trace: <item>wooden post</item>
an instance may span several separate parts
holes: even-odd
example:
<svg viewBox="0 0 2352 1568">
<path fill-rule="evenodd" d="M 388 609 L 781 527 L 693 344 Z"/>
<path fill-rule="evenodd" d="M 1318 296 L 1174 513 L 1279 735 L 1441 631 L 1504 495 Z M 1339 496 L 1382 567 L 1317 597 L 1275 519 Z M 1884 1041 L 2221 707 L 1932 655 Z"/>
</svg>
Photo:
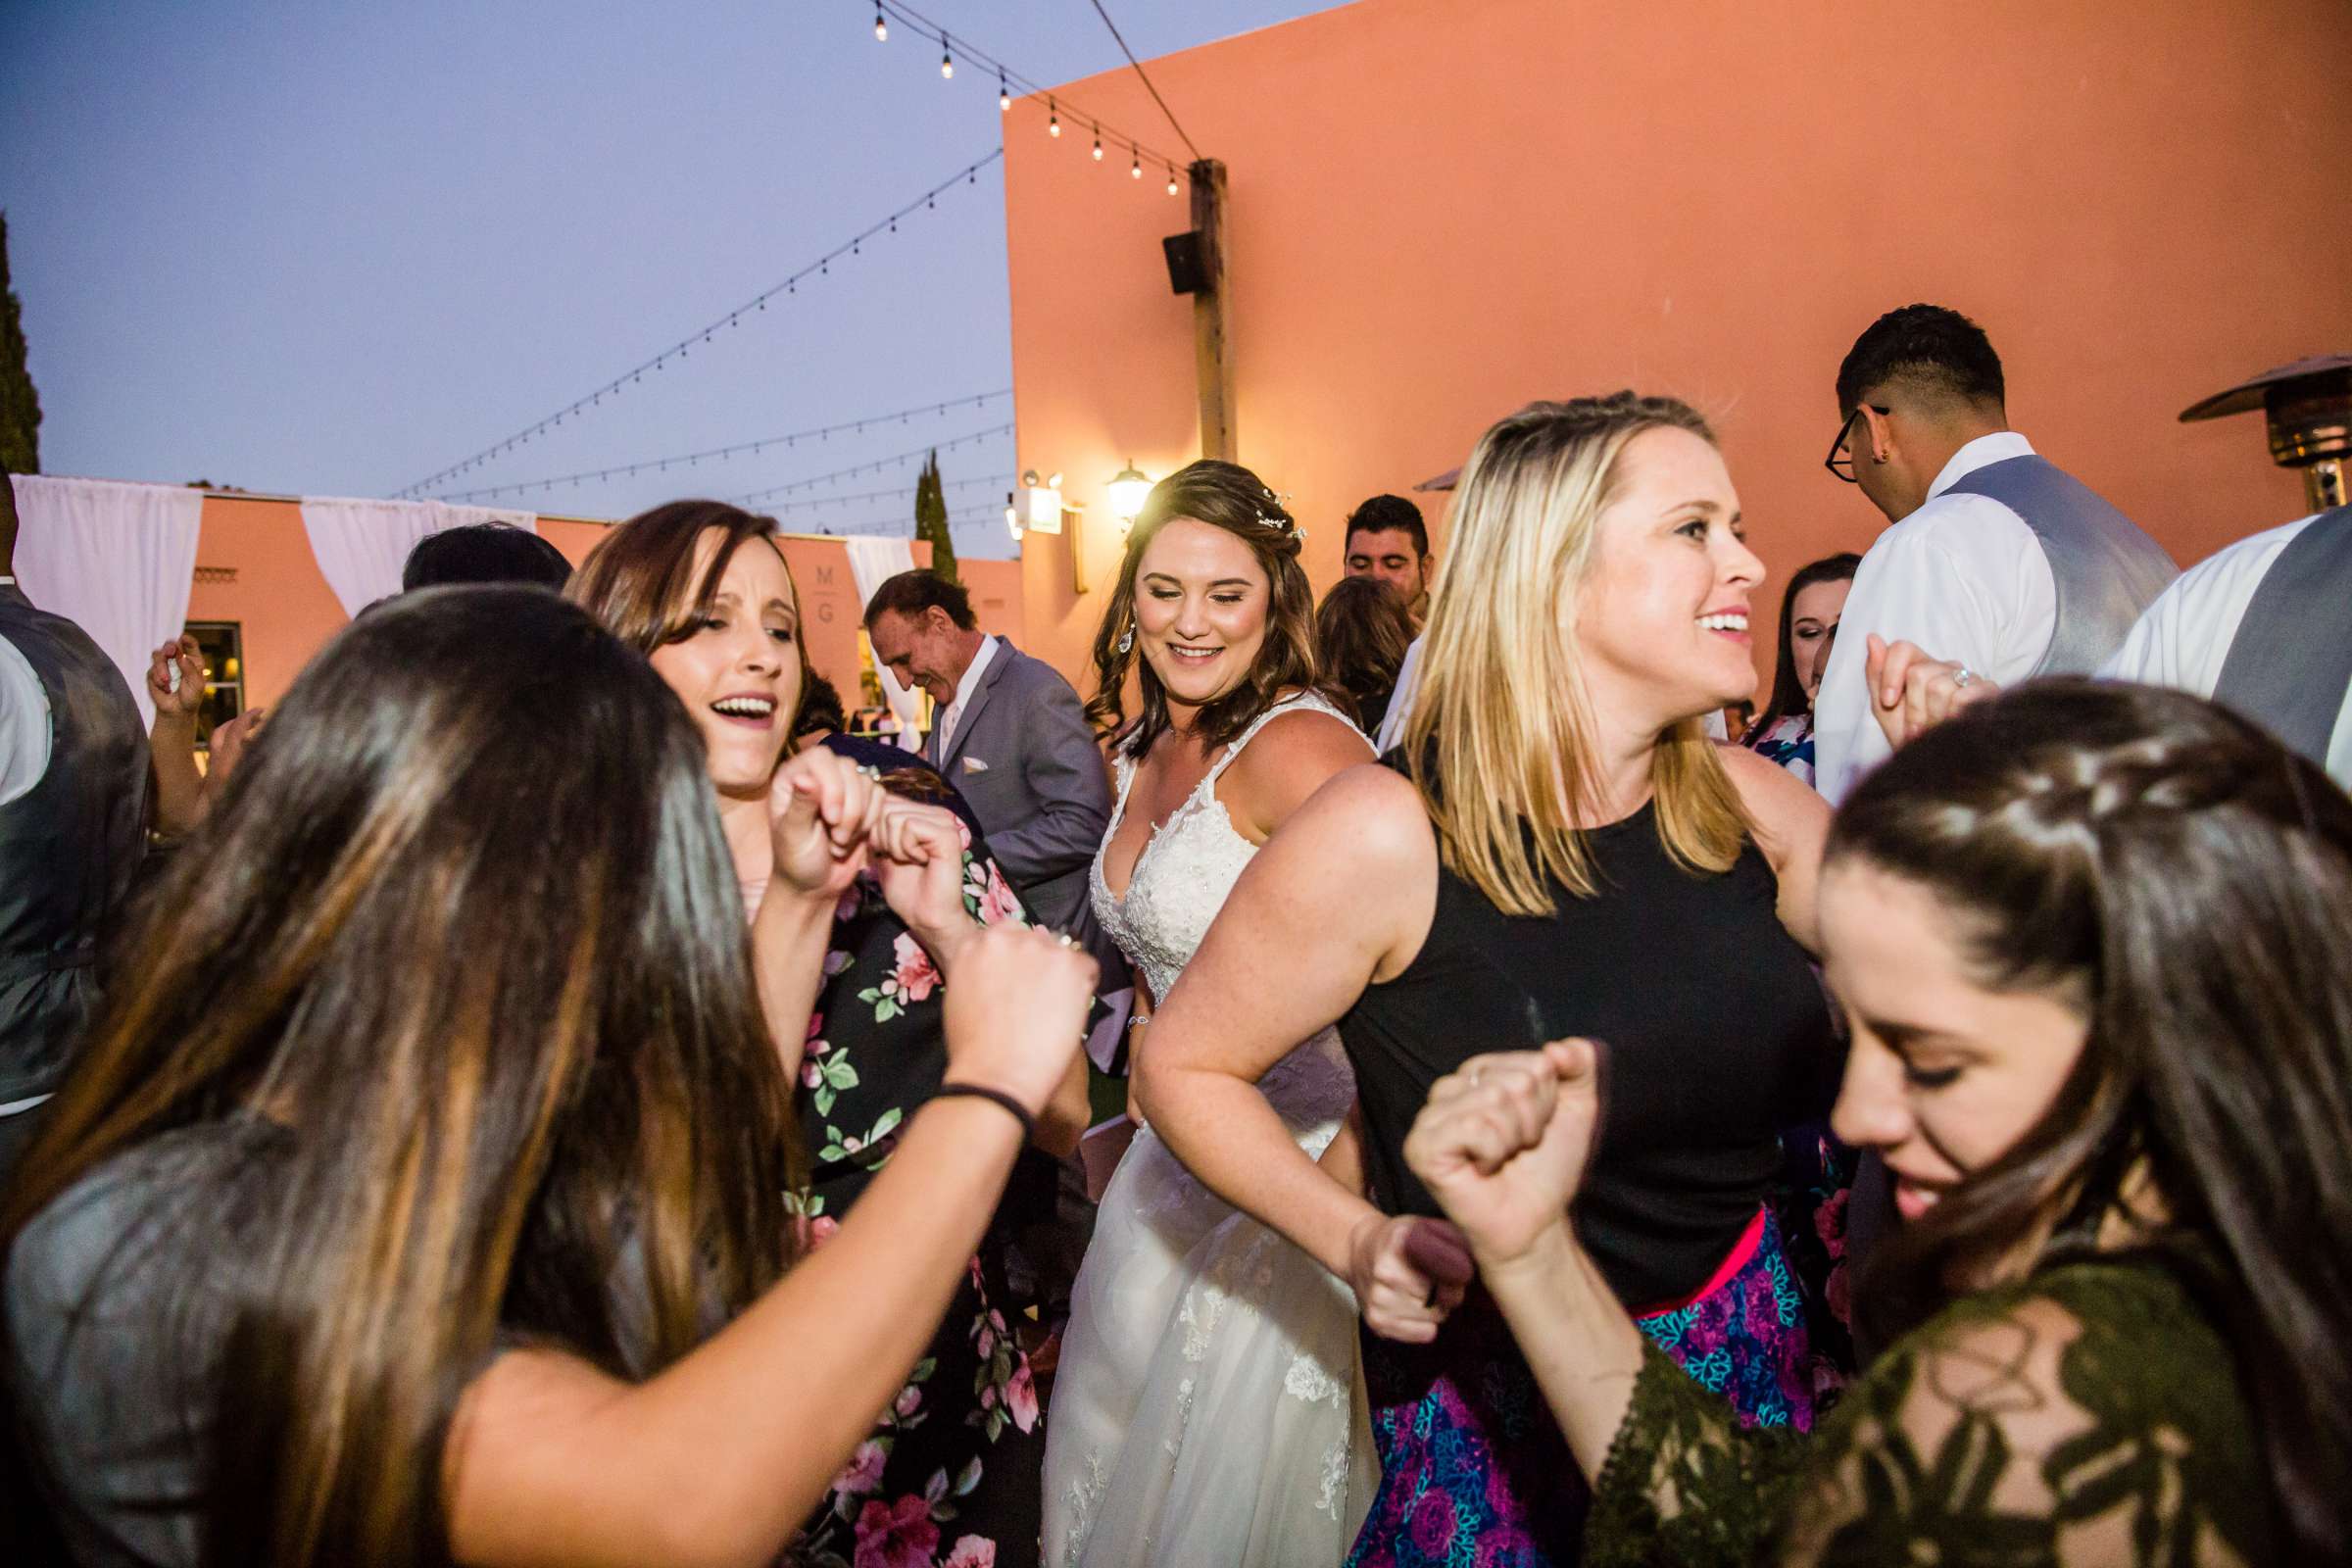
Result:
<svg viewBox="0 0 2352 1568">
<path fill-rule="evenodd" d="M 1200 452 L 1205 457 L 1239 462 L 1230 325 L 1227 311 L 1225 243 L 1222 229 L 1227 172 L 1221 161 L 1206 158 L 1190 165 L 1193 228 L 1201 234 L 1206 282 L 1193 297 Z"/>
</svg>

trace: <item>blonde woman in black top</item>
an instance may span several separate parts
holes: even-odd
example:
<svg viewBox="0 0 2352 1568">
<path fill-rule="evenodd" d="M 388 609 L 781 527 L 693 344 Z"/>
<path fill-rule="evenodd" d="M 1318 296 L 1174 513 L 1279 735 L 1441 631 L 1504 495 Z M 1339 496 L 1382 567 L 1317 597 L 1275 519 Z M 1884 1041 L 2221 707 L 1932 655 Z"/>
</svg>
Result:
<svg viewBox="0 0 2352 1568">
<path fill-rule="evenodd" d="M 1238 884 L 1193 965 L 1162 1006 L 1137 1087 L 1145 1113 L 1190 1169 L 1351 1283 L 1368 1329 L 1363 1359 L 1384 1478 L 1351 1561 L 1481 1556 L 1538 1565 L 1575 1560 L 1580 1507 L 1562 1444 L 1498 1318 L 1467 1287 L 1469 1256 L 1402 1160 L 1402 1140 L 1433 1080 L 1498 1041 L 1531 1044 L 1568 1032 L 1603 1034 L 1622 1047 L 1620 1129 L 1599 1157 L 1594 1226 L 1614 1290 L 1697 1372 L 1728 1386 L 1753 1420 L 1803 1423 L 1810 1414 L 1801 1315 L 1762 1201 L 1778 1163 L 1776 1128 L 1820 1112 L 1829 1018 L 1808 962 L 1813 868 L 1828 809 L 1811 791 L 1752 754 L 1705 740 L 1700 716 L 1753 689 L 1746 613 L 1764 568 L 1743 542 L 1739 498 L 1704 421 L 1682 403 L 1628 394 L 1524 409 L 1485 434 L 1465 468 L 1401 760 L 1341 773 L 1287 822 Z M 1369 1192 L 1359 1198 L 1290 1148 L 1254 1083 L 1290 1042 L 1336 1021 L 1356 1074 Z"/>
</svg>

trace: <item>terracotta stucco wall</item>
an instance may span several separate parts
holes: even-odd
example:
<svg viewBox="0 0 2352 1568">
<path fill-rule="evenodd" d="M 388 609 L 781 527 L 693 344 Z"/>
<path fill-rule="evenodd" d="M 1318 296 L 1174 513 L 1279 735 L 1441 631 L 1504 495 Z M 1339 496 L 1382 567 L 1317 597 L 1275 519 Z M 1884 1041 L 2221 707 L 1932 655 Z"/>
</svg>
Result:
<svg viewBox="0 0 2352 1568">
<path fill-rule="evenodd" d="M 316 564 L 296 503 L 280 500 L 211 496 L 205 502 L 198 547 L 198 577 L 190 596 L 189 620 L 232 620 L 242 627 L 247 705 L 275 703 L 313 654 L 349 621 Z M 821 539 L 787 538 L 785 555 L 800 593 L 811 662 L 856 706 L 861 611 L 843 543 Z M 982 628 L 1019 640 L 1022 628 L 1020 565 L 1012 561 L 970 560 L 959 563 L 959 574 L 971 592 Z M 538 531 L 577 565 L 606 533 L 609 523 L 542 517 Z M 928 564 L 929 545 L 913 545 L 917 564 Z"/>
<path fill-rule="evenodd" d="M 276 703 L 312 655 L 349 621 L 317 564 L 296 504 L 209 496 L 203 505 L 197 554 L 197 574 L 188 609 L 189 620 L 233 621 L 241 626 L 246 707 Z"/>
<path fill-rule="evenodd" d="M 1956 306 L 1984 322 L 2007 365 L 2013 424 L 2141 521 L 2183 562 L 2302 511 L 2298 481 L 2269 465 L 2258 417 L 2181 427 L 2174 416 L 2198 397 L 2305 353 L 2352 350 L 2352 103 L 2341 1 L 1917 0 L 1902 7 L 1698 0 L 1658 8 L 1544 0 L 1367 0 L 1150 64 L 1201 149 L 1227 162 L 1240 456 L 1295 500 L 1317 586 L 1337 576 L 1347 509 L 1457 465 L 1485 424 L 1528 399 L 1634 387 L 1685 396 L 1716 420 L 1757 547 L 1773 572 L 1758 607 L 1776 610 L 1779 581 L 1819 554 L 1867 547 L 1883 519 L 1820 466 L 1837 425 L 1833 374 L 1855 335 L 1883 310 L 1919 299 Z M 1087 157 L 1087 135 L 1047 138 L 1043 102 L 1020 102 L 1007 119 L 1007 213 L 1019 456 L 1103 514 L 1102 485 L 1129 456 L 1155 477 L 1197 455 L 1190 302 L 1169 293 L 1157 240 L 1188 225 L 1186 205 Z M 1076 676 L 1103 596 L 1072 594 L 1067 542 L 1031 535 L 1023 555 L 1031 649 Z M 1157 142 L 1174 142 L 1130 72 L 1069 84 L 1068 96 Z M 1113 530 L 1094 528 L 1086 547 L 1098 580 L 1115 556 Z"/>
</svg>

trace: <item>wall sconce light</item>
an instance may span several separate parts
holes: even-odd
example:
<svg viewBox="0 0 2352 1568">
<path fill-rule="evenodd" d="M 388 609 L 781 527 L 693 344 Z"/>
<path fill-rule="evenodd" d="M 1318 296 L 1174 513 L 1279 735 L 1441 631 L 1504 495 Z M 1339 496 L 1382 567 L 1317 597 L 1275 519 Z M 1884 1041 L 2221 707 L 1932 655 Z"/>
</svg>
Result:
<svg viewBox="0 0 2352 1568">
<path fill-rule="evenodd" d="M 1013 525 L 1020 531 L 1058 535 L 1062 530 L 1063 504 L 1060 493 L 1061 476 L 1058 472 L 1049 475 L 1042 483 L 1035 469 L 1022 472 L 1020 489 L 1012 499 Z"/>
<path fill-rule="evenodd" d="M 1107 492 L 1112 512 L 1119 521 L 1123 531 L 1130 527 L 1145 504 L 1152 485 L 1151 478 L 1136 467 L 1130 458 L 1126 466 L 1108 481 Z"/>
</svg>

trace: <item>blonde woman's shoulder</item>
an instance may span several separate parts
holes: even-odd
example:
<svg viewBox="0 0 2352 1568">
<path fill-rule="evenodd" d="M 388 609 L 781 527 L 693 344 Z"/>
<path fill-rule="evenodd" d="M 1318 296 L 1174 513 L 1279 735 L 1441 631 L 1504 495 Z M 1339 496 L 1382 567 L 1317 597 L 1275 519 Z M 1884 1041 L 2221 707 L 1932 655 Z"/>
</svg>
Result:
<svg viewBox="0 0 2352 1568">
<path fill-rule="evenodd" d="M 1779 907 L 1785 928 L 1805 948 L 1818 953 L 1818 937 L 1814 921 L 1814 892 L 1832 812 L 1826 799 L 1786 769 L 1736 743 L 1716 743 L 1716 752 L 1740 800 L 1753 839 L 1780 882 Z"/>
</svg>

